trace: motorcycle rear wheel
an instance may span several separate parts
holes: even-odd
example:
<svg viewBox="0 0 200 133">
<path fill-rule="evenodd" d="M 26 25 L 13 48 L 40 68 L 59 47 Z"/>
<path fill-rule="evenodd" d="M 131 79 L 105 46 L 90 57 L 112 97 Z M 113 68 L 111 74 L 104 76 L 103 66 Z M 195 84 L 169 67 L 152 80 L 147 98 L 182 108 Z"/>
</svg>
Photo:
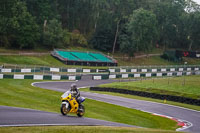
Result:
<svg viewBox="0 0 200 133">
<path fill-rule="evenodd" d="M 67 115 L 70 111 L 70 107 L 66 108 L 66 105 L 64 104 L 62 104 L 60 110 L 62 115 Z"/>
<path fill-rule="evenodd" d="M 83 105 L 82 106 L 81 104 L 80 109 L 77 113 L 78 118 L 79 117 L 82 117 L 85 113 L 85 109 Z"/>
</svg>

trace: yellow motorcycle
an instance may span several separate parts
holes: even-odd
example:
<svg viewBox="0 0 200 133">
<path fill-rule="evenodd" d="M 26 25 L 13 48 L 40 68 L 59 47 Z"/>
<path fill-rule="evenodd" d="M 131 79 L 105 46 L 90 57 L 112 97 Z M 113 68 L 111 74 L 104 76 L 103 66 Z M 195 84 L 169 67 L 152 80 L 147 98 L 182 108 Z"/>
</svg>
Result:
<svg viewBox="0 0 200 133">
<path fill-rule="evenodd" d="M 73 94 L 69 91 L 65 92 L 61 97 L 62 104 L 61 105 L 61 114 L 63 115 L 67 115 L 69 113 L 76 113 L 78 117 L 82 117 L 84 115 L 85 111 L 84 105 L 82 104 L 81 103 L 85 101 L 85 98 L 84 97 L 80 97 L 80 105 L 77 101 L 75 97 L 73 97 Z"/>
</svg>

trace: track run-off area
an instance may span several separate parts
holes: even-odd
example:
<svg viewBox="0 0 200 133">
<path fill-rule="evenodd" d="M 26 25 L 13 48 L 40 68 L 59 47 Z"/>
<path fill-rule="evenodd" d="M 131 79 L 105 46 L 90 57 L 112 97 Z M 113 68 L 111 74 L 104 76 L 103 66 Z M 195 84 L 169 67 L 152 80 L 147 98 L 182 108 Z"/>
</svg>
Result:
<svg viewBox="0 0 200 133">
<path fill-rule="evenodd" d="M 182 128 L 177 129 L 177 131 L 191 132 L 198 133 L 200 130 L 200 111 L 197 111 L 176 106 L 165 104 L 140 100 L 132 99 L 121 97 L 94 93 L 81 91 L 81 96 L 92 99 L 121 106 L 139 110 L 151 113 L 155 115 L 161 115 L 161 116 L 176 120 L 185 124 Z M 131 126 L 129 125 L 123 124 L 88 118 L 79 118 L 71 116 L 67 116 L 69 119 L 65 119 L 66 117 L 56 113 L 52 113 L 40 111 L 29 109 L 25 109 L 13 107 L 0 106 L 0 126 L 22 126 L 45 125 L 93 125 L 116 126 Z M 31 85 L 42 88 L 62 92 L 64 92 L 68 90 L 73 82 L 65 81 L 60 82 L 58 81 L 54 81 L 50 82 L 36 82 Z M 90 77 L 86 76 L 79 81 L 75 81 L 78 87 L 78 88 L 94 86 L 107 83 L 115 82 L 118 80 L 92 80 Z M 20 120 L 17 118 L 21 118 Z"/>
<path fill-rule="evenodd" d="M 184 127 L 177 130 L 199 133 L 200 129 L 200 111 L 197 111 L 180 107 L 171 105 L 152 102 L 140 100 L 132 99 L 121 97 L 95 93 L 87 92 L 81 92 L 81 96 L 92 99 L 109 103 L 122 106 L 147 112 L 157 115 L 160 115 L 164 117 L 168 117 L 173 119 L 177 119 L 183 122 L 185 122 L 186 126 L 182 126 Z M 34 83 L 31 85 L 36 86 L 42 88 L 58 91 L 63 92 L 67 91 L 70 87 L 70 85 L 75 82 L 41 82 L 39 83 Z M 92 79 L 86 76 L 81 80 L 76 82 L 76 83 L 79 88 L 92 86 L 96 86 L 102 84 L 114 82 L 116 82 L 116 80 L 90 80 Z"/>
</svg>

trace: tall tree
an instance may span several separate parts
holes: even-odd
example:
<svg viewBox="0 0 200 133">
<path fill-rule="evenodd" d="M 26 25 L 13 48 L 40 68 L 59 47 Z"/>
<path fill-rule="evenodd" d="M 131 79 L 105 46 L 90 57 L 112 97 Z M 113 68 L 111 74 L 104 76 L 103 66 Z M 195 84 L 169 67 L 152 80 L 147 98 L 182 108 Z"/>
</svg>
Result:
<svg viewBox="0 0 200 133">
<path fill-rule="evenodd" d="M 105 11 L 106 12 L 101 12 L 100 18 L 99 19 L 97 23 L 97 27 L 96 31 L 93 36 L 91 40 L 90 41 L 91 45 L 92 43 L 93 48 L 98 49 L 104 51 L 111 51 L 113 42 L 114 40 L 114 34 L 115 32 L 113 27 L 116 26 L 113 23 L 113 19 L 111 14 L 109 14 Z"/>
<path fill-rule="evenodd" d="M 43 37 L 43 42 L 45 46 L 49 48 L 49 49 L 62 47 L 63 36 L 63 32 L 61 23 L 56 19 L 52 19 L 54 20 L 50 20 L 49 23 L 48 22 L 45 30 L 43 34 L 44 34 Z"/>
<path fill-rule="evenodd" d="M 150 11 L 145 10 L 141 8 L 142 9 L 135 10 L 131 16 L 130 17 L 130 21 L 127 26 L 128 30 L 128 31 L 131 35 L 130 34 L 131 44 L 135 46 L 134 47 L 135 51 L 150 51 L 153 47 L 157 39 L 157 22 L 155 14 L 154 14 Z"/>
<path fill-rule="evenodd" d="M 26 3 L 18 0 L 7 0 L 9 1 L 4 1 L 3 5 L 4 7 L 3 11 L 4 11 L 2 15 L 1 13 L 0 29 L 3 29 L 0 31 L 1 37 L 2 38 L 3 37 L 5 41 L 1 43 L 4 43 L 7 47 L 22 48 L 32 48 L 34 47 L 39 36 L 38 30 L 38 26 L 35 21 L 34 17 L 27 11 Z"/>
<path fill-rule="evenodd" d="M 187 32 L 187 38 L 189 42 L 187 46 L 188 51 L 189 50 L 193 50 L 191 49 L 195 50 L 195 48 L 200 48 L 200 39 L 199 41 L 200 35 L 200 12 L 192 12 L 194 13 L 189 13 L 186 19 L 186 23 L 185 28 L 187 30 L 186 34 Z"/>
</svg>

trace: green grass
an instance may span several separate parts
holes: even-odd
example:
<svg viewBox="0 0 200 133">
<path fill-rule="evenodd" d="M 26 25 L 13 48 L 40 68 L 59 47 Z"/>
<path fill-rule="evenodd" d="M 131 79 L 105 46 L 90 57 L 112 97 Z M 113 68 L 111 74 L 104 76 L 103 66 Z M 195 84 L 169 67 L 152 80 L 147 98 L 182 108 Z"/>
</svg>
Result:
<svg viewBox="0 0 200 133">
<path fill-rule="evenodd" d="M 5 133 L 14 133 L 12 132 L 19 133 L 55 133 L 175 133 L 175 131 L 169 131 L 150 129 L 138 128 L 120 127 L 111 127 L 93 126 L 43 126 L 41 127 L 2 127 L 0 128 L 0 132 Z"/>
<path fill-rule="evenodd" d="M 21 55 L 0 55 L 0 64 L 5 64 L 3 63 L 9 64 L 28 65 L 46 66 L 57 67 L 76 67 L 91 68 L 95 68 L 93 69 L 100 68 L 105 69 L 109 67 L 96 67 L 84 66 L 80 66 L 66 65 L 53 57 L 50 55 L 31 56 Z M 179 63 L 172 62 L 168 62 L 168 61 L 163 59 L 158 56 L 153 56 L 155 57 L 143 58 L 139 58 L 130 60 L 132 61 L 122 59 L 118 59 L 119 66 L 135 66 L 142 65 L 140 66 L 149 65 L 179 65 L 183 64 L 183 62 Z M 187 64 L 200 64 L 200 59 L 191 59 L 185 58 L 185 61 L 189 63 Z"/>
<path fill-rule="evenodd" d="M 147 65 L 145 66 L 152 65 L 183 65 L 185 61 L 186 62 L 187 62 L 188 65 L 199 65 L 200 63 L 200 59 L 192 58 L 183 58 L 183 61 L 179 62 L 174 62 L 165 60 L 159 56 L 152 56 L 154 57 L 150 57 L 146 58 L 148 57 L 140 58 L 133 58 L 132 60 L 124 59 L 117 59 L 120 66 L 136 66 L 140 65 L 143 66 Z"/>
<path fill-rule="evenodd" d="M 103 118 L 104 120 L 117 122 L 122 123 L 139 126 L 142 125 L 142 127 L 154 128 L 159 129 L 169 129 L 173 130 L 174 126 L 174 123 L 169 120 L 167 123 L 166 119 L 160 119 L 160 117 L 153 117 L 155 116 L 148 114 L 150 113 L 145 113 L 140 111 L 122 107 L 114 105 L 101 102 L 99 102 L 92 100 L 86 100 L 90 102 L 86 104 L 86 109 L 88 105 L 89 110 L 87 110 L 86 117 L 91 117 L 92 115 L 92 118 L 102 119 Z"/>
<path fill-rule="evenodd" d="M 146 58 L 148 57 L 140 58 L 133 58 L 132 60 L 122 59 L 117 59 L 119 64 L 121 65 L 119 66 L 135 66 L 142 65 L 140 66 L 149 65 L 175 65 L 180 64 L 182 63 L 170 62 L 168 61 L 163 59 L 159 56 L 152 56 L 154 57 L 150 57 Z"/>
<path fill-rule="evenodd" d="M 36 48 L 31 50 L 30 48 L 30 50 L 28 49 L 21 50 L 17 49 L 8 49 L 1 47 L 0 48 L 0 53 L 18 53 L 16 54 L 20 53 L 25 52 L 23 53 L 34 52 L 40 52 L 44 53 L 50 51 L 48 49 L 44 48 Z"/>
<path fill-rule="evenodd" d="M 64 67 L 73 68 L 81 68 L 79 67 L 84 68 L 96 69 L 100 68 L 102 69 L 106 69 L 109 67 L 101 67 L 87 66 L 67 65 L 61 62 L 50 55 L 33 56 L 17 55 L 0 55 L 0 65 L 5 63 L 6 64 L 14 64 L 14 65 L 16 64 L 23 67 L 24 66 L 29 66 L 33 67 L 36 66 L 40 66 L 57 67 L 61 67 L 66 68 Z"/>
<path fill-rule="evenodd" d="M 9 64 L 13 64 L 32 65 L 53 66 L 64 67 L 75 67 L 73 66 L 66 65 L 49 55 L 42 55 L 38 56 L 38 55 L 33 56 L 19 55 L 14 55 L 6 56 L 0 55 L 0 64 L 6 63 Z M 129 66 L 148 65 L 181 65 L 185 63 L 183 62 L 188 62 L 188 65 L 199 64 L 200 64 L 200 59 L 186 58 L 181 62 L 177 63 L 178 62 L 170 62 L 161 58 L 160 56 L 152 56 L 154 57 L 134 58 L 131 60 L 123 59 L 119 58 L 121 59 L 116 58 L 118 61 L 118 65 L 121 66 Z M 27 50 L 23 51 L 17 50 L 13 50 L 0 48 L 0 53 L 8 53 L 31 52 L 47 52 L 47 51 L 42 49 L 40 50 Z M 88 48 L 76 47 L 71 47 L 65 50 L 84 51 L 90 51 L 99 52 L 99 51 L 92 49 Z M 116 57 L 122 57 L 124 56 L 120 53 L 117 53 L 113 56 Z M 155 53 L 160 53 L 163 51 L 159 50 L 156 50 L 152 52 Z M 109 54 L 104 52 L 105 55 Z M 83 67 L 81 66 L 74 66 L 77 67 Z M 96 68 L 94 67 L 88 67 L 91 68 Z M 102 68 L 106 68 L 108 67 L 104 67 Z"/>
<path fill-rule="evenodd" d="M 95 93 L 104 94 L 110 95 L 123 97 L 128 98 L 136 99 L 141 100 L 150 101 L 160 103 L 164 103 L 164 101 L 162 100 L 157 99 L 149 98 L 138 96 L 126 94 L 122 94 L 118 93 L 110 92 L 94 91 L 92 91 L 88 88 L 81 88 L 81 91 L 91 92 Z M 187 104 L 181 103 L 170 101 L 166 101 L 165 105 L 166 104 L 173 105 L 186 108 L 200 111 L 200 106 L 198 106 Z"/>
<path fill-rule="evenodd" d="M 35 65 L 50 66 L 67 66 L 53 57 L 49 55 L 36 56 L 32 56 L 16 55 L 8 55 L 10 56 L 6 55 L 6 56 L 1 55 L 0 58 L 0 64 L 6 63 L 9 64 L 14 64 L 29 65 Z"/>
<path fill-rule="evenodd" d="M 33 81 L 34 80 L 20 80 L 6 79 L 2 79 L 0 82 L 1 86 L 0 87 L 0 105 L 28 108 L 34 109 L 51 112 L 55 112 L 60 113 L 60 97 L 62 93 L 60 92 L 53 91 L 34 87 L 30 85 Z M 170 120 L 166 118 L 164 118 L 157 116 L 152 115 L 148 113 L 143 112 L 136 110 L 123 107 L 106 103 L 101 102 L 93 100 L 87 99 L 85 103 L 84 103 L 86 110 L 86 112 L 85 117 L 89 117 L 116 122 L 139 126 L 143 127 L 161 129 L 173 130 L 177 128 L 176 122 Z"/>
<path fill-rule="evenodd" d="M 118 82 L 107 84 L 100 85 L 100 87 L 105 87 L 116 88 L 132 90 L 139 91 L 149 92 L 154 93 L 171 95 L 178 96 L 182 96 L 196 99 L 200 99 L 200 85 L 199 80 L 200 82 L 200 76 L 198 75 L 196 76 L 187 76 L 181 77 L 165 78 L 153 79 L 137 81 L 129 82 Z"/>
<path fill-rule="evenodd" d="M 200 59 L 198 58 L 188 58 L 184 57 L 183 60 L 183 62 L 188 62 L 186 63 L 191 64 L 200 65 Z"/>
</svg>

